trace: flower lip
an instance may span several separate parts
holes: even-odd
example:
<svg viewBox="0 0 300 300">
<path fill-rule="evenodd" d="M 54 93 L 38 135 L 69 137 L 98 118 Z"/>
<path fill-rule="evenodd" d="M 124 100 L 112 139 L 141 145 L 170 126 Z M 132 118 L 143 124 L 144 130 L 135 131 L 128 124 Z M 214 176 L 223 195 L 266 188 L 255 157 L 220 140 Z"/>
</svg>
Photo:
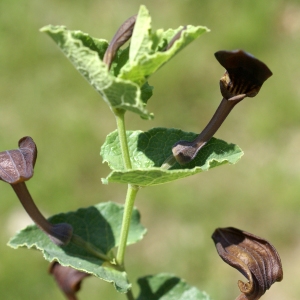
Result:
<svg viewBox="0 0 300 300">
<path fill-rule="evenodd" d="M 228 71 L 229 75 L 233 72 L 243 72 L 247 73 L 258 81 L 262 85 L 264 81 L 268 79 L 272 74 L 269 68 L 262 62 L 254 57 L 253 55 L 242 50 L 226 51 L 221 50 L 215 53 L 215 57 L 224 68 Z"/>
<path fill-rule="evenodd" d="M 228 99 L 237 95 L 244 94 L 249 97 L 254 97 L 259 91 L 262 85 L 272 74 L 270 70 L 264 63 L 257 59 L 252 55 L 242 50 L 226 51 L 222 51 L 215 52 L 215 57 L 219 62 L 227 71 L 221 79 L 220 83 L 221 87 L 221 91 L 224 97 Z"/>
<path fill-rule="evenodd" d="M 228 227 L 226 228 L 217 228 L 212 236 L 214 242 L 218 253 L 222 260 L 240 272 L 247 278 L 248 282 L 238 281 L 238 285 L 242 293 L 236 300 L 248 299 L 249 300 L 257 300 L 276 282 L 283 280 L 283 271 L 280 257 L 275 247 L 266 240 L 252 234 L 233 227 Z"/>
<path fill-rule="evenodd" d="M 10 150 L 6 151 L 0 153 L 0 179 L 10 184 L 14 184 L 28 180 L 33 176 L 33 169 L 36 161 L 37 155 L 37 149 L 35 143 L 31 137 L 26 136 L 20 139 L 18 143 L 19 149 Z"/>
</svg>

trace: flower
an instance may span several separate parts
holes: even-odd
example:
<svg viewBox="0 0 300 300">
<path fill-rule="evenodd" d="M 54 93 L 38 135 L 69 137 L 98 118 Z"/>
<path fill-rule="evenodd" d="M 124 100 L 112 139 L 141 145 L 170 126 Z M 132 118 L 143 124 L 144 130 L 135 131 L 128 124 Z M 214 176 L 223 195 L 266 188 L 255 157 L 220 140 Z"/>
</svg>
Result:
<svg viewBox="0 0 300 300">
<path fill-rule="evenodd" d="M 214 54 L 219 63 L 227 70 L 223 76 L 220 81 L 220 86 L 223 97 L 229 100 L 234 97 L 240 95 L 246 95 L 243 97 L 252 97 L 256 96 L 260 89 L 262 85 L 272 74 L 269 68 L 262 62 L 250 54 L 241 50 L 236 50 L 232 51 L 219 51 Z"/>
<path fill-rule="evenodd" d="M 216 229 L 212 236 L 212 238 L 216 246 L 218 254 L 225 262 L 239 271 L 250 281 L 246 283 L 239 280 L 238 285 L 242 294 L 235 300 L 257 300 L 269 289 L 274 282 L 283 280 L 283 274 L 281 261 L 278 253 L 274 247 L 266 240 L 252 234 L 232 227 L 220 228 Z"/>
<path fill-rule="evenodd" d="M 72 238 L 73 230 L 72 226 L 66 223 L 52 224 L 44 217 L 35 204 L 27 188 L 25 181 L 29 180 L 33 175 L 33 171 L 37 156 L 37 150 L 36 145 L 31 137 L 26 136 L 20 139 L 18 144 L 20 149 L 16 149 L 0 152 L 0 180 L 9 183 L 15 192 L 21 203 L 28 214 L 38 227 L 46 233 L 52 241 L 54 243 L 59 246 L 67 245 Z"/>
</svg>

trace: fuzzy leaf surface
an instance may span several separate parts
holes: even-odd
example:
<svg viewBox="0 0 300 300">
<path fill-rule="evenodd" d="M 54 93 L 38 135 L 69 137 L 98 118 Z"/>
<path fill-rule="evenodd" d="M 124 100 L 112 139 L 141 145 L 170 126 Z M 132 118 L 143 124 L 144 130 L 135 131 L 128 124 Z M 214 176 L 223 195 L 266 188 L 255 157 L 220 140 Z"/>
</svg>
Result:
<svg viewBox="0 0 300 300">
<path fill-rule="evenodd" d="M 120 78 L 131 80 L 140 85 L 144 84 L 148 77 L 158 70 L 160 67 L 173 57 L 182 49 L 197 38 L 204 33 L 209 31 L 206 27 L 189 25 L 185 27 L 181 26 L 176 29 L 169 29 L 165 31 L 163 29 L 159 29 L 153 32 L 151 28 L 151 17 L 146 7 L 142 5 L 140 8 L 132 36 L 128 62 L 124 66 L 121 70 L 120 74 Z M 183 31 L 174 44 L 166 51 L 166 47 L 176 34 L 183 29 Z"/>
<path fill-rule="evenodd" d="M 129 80 L 125 80 L 114 76 L 114 72 L 118 72 L 118 67 L 115 63 L 109 72 L 107 65 L 102 60 L 108 44 L 106 40 L 91 37 L 86 33 L 77 30 L 75 31 L 69 30 L 63 26 L 57 26 L 49 25 L 42 28 L 41 31 L 46 33 L 51 37 L 74 66 L 96 90 L 100 94 L 104 100 L 111 108 L 128 110 L 138 114 L 142 117 L 147 119 L 151 119 L 151 114 L 149 114 L 145 108 L 145 98 L 151 97 L 152 93 L 143 95 L 141 87 Z M 127 61 L 129 53 L 124 50 L 123 56 L 121 49 L 116 56 L 120 64 L 124 64 L 124 60 Z"/>
<path fill-rule="evenodd" d="M 18 233 L 9 241 L 8 245 L 13 248 L 25 247 L 29 249 L 36 249 L 41 251 L 45 259 L 50 262 L 57 261 L 64 266 L 69 266 L 75 269 L 86 272 L 109 282 L 112 282 L 118 291 L 125 292 L 130 288 L 126 274 L 111 267 L 92 252 L 76 245 L 71 241 L 67 246 L 59 247 L 52 243 L 48 236 L 35 225 L 30 225 Z M 50 217 L 49 221 L 54 224 L 65 222 L 71 224 L 75 234 L 79 236 L 87 242 L 93 245 L 94 248 L 102 253 L 108 254 L 110 250 L 119 245 L 120 239 L 120 231 L 124 207 L 121 205 L 110 202 L 107 202 L 86 208 L 82 208 L 74 212 L 63 213 Z M 134 209 L 132 216 L 129 234 L 127 244 L 132 244 L 142 239 L 147 230 L 140 224 L 140 216 L 138 211 Z"/>
<path fill-rule="evenodd" d="M 211 298 L 204 292 L 202 292 L 195 287 L 190 286 L 183 280 L 171 274 L 162 273 L 157 275 L 143 277 L 138 279 L 138 283 L 140 287 L 140 293 L 137 300 L 210 300 Z"/>
<path fill-rule="evenodd" d="M 77 30 L 69 30 L 63 26 L 57 26 L 49 25 L 41 28 L 41 31 L 47 33 L 54 41 L 74 66 L 87 80 L 96 90 L 102 97 L 107 104 L 113 109 L 124 109 L 138 114 L 145 119 L 150 119 L 154 116 L 148 112 L 145 107 L 148 100 L 152 95 L 152 88 L 147 82 L 148 77 L 150 76 L 182 49 L 202 34 L 208 31 L 207 27 L 197 26 L 187 26 L 177 41 L 167 51 L 163 50 L 181 28 L 164 30 L 160 29 L 152 33 L 151 30 L 151 18 L 147 9 L 142 5 L 139 11 L 133 33 L 132 40 L 128 48 L 118 50 L 110 71 L 102 60 L 109 43 L 105 40 L 92 37 L 87 34 Z"/>
<path fill-rule="evenodd" d="M 102 179 L 103 183 L 116 182 L 133 184 L 143 186 L 148 186 L 166 183 L 175 180 L 196 174 L 227 163 L 234 164 L 242 157 L 243 151 L 236 145 L 227 143 L 219 139 L 213 138 L 201 149 L 195 159 L 191 162 L 183 166 L 177 163 L 169 170 L 159 168 L 163 163 L 172 153 L 172 147 L 178 140 L 186 140 L 190 141 L 194 140 L 197 135 L 196 133 L 182 131 L 178 129 L 154 128 L 146 132 L 138 131 L 127 131 L 127 139 L 129 147 L 130 156 L 132 160 L 132 170 L 124 170 L 118 135 L 117 131 L 110 133 L 101 149 L 101 154 L 104 162 L 107 162 L 112 171 L 107 178 Z"/>
</svg>

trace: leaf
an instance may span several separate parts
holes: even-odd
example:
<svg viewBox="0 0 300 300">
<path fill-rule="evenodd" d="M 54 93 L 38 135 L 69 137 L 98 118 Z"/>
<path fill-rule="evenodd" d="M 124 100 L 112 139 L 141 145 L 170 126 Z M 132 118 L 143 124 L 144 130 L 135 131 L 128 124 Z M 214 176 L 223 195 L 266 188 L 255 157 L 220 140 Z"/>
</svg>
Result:
<svg viewBox="0 0 300 300">
<path fill-rule="evenodd" d="M 118 291 L 125 292 L 131 287 L 127 280 L 126 273 L 117 270 L 111 267 L 100 258 L 93 252 L 86 248 L 80 247 L 73 242 L 73 238 L 67 246 L 63 247 L 59 247 L 52 243 L 46 234 L 34 225 L 30 225 L 11 238 L 8 244 L 11 247 L 16 249 L 21 247 L 34 248 L 42 251 L 44 257 L 48 262 L 57 261 L 63 266 L 69 266 L 75 269 L 86 272 L 109 282 L 112 282 Z M 98 252 L 108 254 L 112 248 L 117 247 L 120 241 L 120 231 L 124 207 L 111 202 L 107 202 L 86 208 L 82 208 L 74 212 L 63 213 L 50 217 L 49 221 L 54 224 L 64 222 L 73 226 L 74 233 L 92 245 Z M 132 244 L 142 239 L 146 230 L 140 223 L 140 216 L 138 211 L 134 209 L 132 216 L 127 244 Z"/>
<path fill-rule="evenodd" d="M 281 281 L 283 277 L 283 273 L 281 261 L 277 250 L 266 240 L 252 234 L 232 227 L 220 228 L 216 229 L 212 236 L 218 253 L 219 255 L 225 262 L 239 271 L 248 279 L 247 284 L 239 280 L 238 285 L 242 294 L 235 300 L 257 300 L 277 281 Z"/>
<path fill-rule="evenodd" d="M 47 33 L 52 38 L 75 67 L 88 81 L 97 91 L 111 108 L 128 110 L 138 114 L 143 118 L 150 119 L 154 116 L 148 112 L 145 107 L 147 101 L 152 95 L 152 88 L 148 89 L 147 78 L 150 76 L 179 51 L 203 33 L 209 30 L 205 27 L 197 26 L 187 26 L 178 39 L 168 50 L 164 51 L 164 48 L 182 28 L 182 26 L 175 30 L 171 29 L 164 31 L 160 29 L 151 34 L 151 18 L 145 6 L 141 6 L 133 32 L 132 41 L 129 48 L 118 50 L 110 71 L 107 65 L 102 61 L 108 45 L 106 40 L 94 38 L 83 32 L 69 30 L 63 26 L 47 25 L 40 30 Z"/>
<path fill-rule="evenodd" d="M 144 84 L 147 78 L 160 68 L 164 64 L 174 56 L 182 49 L 194 40 L 204 33 L 209 31 L 206 27 L 187 25 L 178 39 L 166 52 L 165 49 L 168 44 L 179 31 L 183 29 L 183 25 L 176 29 L 169 29 L 165 31 L 160 29 L 152 33 L 151 28 L 151 18 L 146 7 L 141 5 L 132 36 L 128 62 L 122 69 L 120 73 L 120 78 L 127 79 L 135 82 L 140 85 Z"/>
<path fill-rule="evenodd" d="M 163 273 L 156 275 L 143 277 L 138 279 L 138 283 L 140 287 L 140 293 L 137 300 L 210 300 L 210 297 L 204 292 L 199 291 L 196 287 L 193 287 L 189 285 L 183 280 L 170 274 Z"/>
<path fill-rule="evenodd" d="M 80 31 L 72 31 L 63 26 L 57 26 L 49 25 L 42 28 L 41 31 L 46 33 L 56 42 L 59 47 L 74 66 L 87 80 L 96 90 L 102 97 L 107 104 L 112 108 L 129 110 L 145 118 L 151 119 L 151 114 L 149 114 L 145 108 L 141 89 L 138 85 L 131 81 L 118 78 L 113 75 L 108 69 L 107 65 L 102 60 L 109 42 L 91 37 L 87 34 Z M 119 59 L 124 59 L 121 55 L 123 50 L 119 50 L 118 55 Z M 115 65 L 112 72 L 117 68 Z"/>
<path fill-rule="evenodd" d="M 107 178 L 102 179 L 103 183 L 115 182 L 135 184 L 142 186 L 147 186 L 165 183 L 196 174 L 227 163 L 233 164 L 237 162 L 243 154 L 242 150 L 236 145 L 227 143 L 221 140 L 213 138 L 199 152 L 195 159 L 190 163 L 182 166 L 177 163 L 169 170 L 159 168 L 163 163 L 172 153 L 172 146 L 179 140 L 192 140 L 198 135 L 195 133 L 185 132 L 178 129 L 154 128 L 147 132 L 137 131 L 127 131 L 127 139 L 129 147 L 130 156 L 132 159 L 132 170 L 124 170 L 118 135 L 116 131 L 110 133 L 101 149 L 101 155 L 113 171 L 109 174 Z"/>
</svg>

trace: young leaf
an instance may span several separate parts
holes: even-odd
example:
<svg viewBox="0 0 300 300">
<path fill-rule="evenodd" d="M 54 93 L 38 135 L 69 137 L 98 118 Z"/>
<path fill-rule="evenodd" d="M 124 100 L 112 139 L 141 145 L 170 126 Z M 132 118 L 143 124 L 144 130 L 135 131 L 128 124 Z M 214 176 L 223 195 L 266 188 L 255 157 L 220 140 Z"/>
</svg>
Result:
<svg viewBox="0 0 300 300">
<path fill-rule="evenodd" d="M 194 40 L 204 33 L 209 31 L 206 27 L 189 25 L 185 27 L 181 26 L 176 29 L 169 29 L 165 31 L 161 29 L 151 33 L 151 18 L 146 7 L 142 5 L 139 11 L 131 40 L 129 59 L 126 65 L 122 69 L 119 76 L 121 78 L 133 81 L 140 85 L 144 84 L 147 78 L 160 68 L 164 64 L 174 56 L 182 49 Z M 169 49 L 167 46 L 172 40 L 175 35 L 182 30 L 182 32 Z"/>
<path fill-rule="evenodd" d="M 171 29 L 164 31 L 161 29 L 151 34 L 151 19 L 145 6 L 141 6 L 133 32 L 131 44 L 129 48 L 122 50 L 118 50 L 112 64 L 111 71 L 103 61 L 104 54 L 108 46 L 107 41 L 91 37 L 87 34 L 80 31 L 71 31 L 62 26 L 47 25 L 40 30 L 47 33 L 52 38 L 75 67 L 88 81 L 97 91 L 111 108 L 128 110 L 138 114 L 143 118 L 148 119 L 153 117 L 145 108 L 146 102 L 152 95 L 152 91 L 147 83 L 147 78 L 151 75 L 178 52 L 192 41 L 208 30 L 206 27 L 196 26 L 192 26 L 180 27 L 175 30 Z M 182 30 L 176 41 L 172 40 L 177 33 Z M 166 46 L 170 43 L 170 47 Z"/>
<path fill-rule="evenodd" d="M 183 166 L 176 163 L 171 169 L 167 170 L 160 168 L 162 164 L 172 153 L 172 147 L 176 141 L 183 139 L 188 140 L 193 140 L 197 134 L 176 129 L 158 128 L 153 128 L 147 132 L 137 131 L 127 131 L 127 139 L 129 146 L 130 157 L 132 158 L 132 170 L 124 170 L 118 135 L 116 131 L 108 135 L 106 140 L 101 149 L 101 154 L 105 163 L 106 161 L 112 170 L 107 178 L 102 179 L 103 183 L 115 182 L 136 184 L 142 186 L 147 186 L 165 183 L 196 174 L 227 163 L 233 164 L 237 162 L 243 154 L 242 150 L 236 145 L 227 143 L 219 139 L 213 138 L 201 150 L 193 161 Z"/>
<path fill-rule="evenodd" d="M 199 291 L 196 287 L 193 287 L 189 285 L 183 280 L 170 274 L 163 273 L 156 275 L 143 277 L 138 279 L 138 283 L 140 287 L 140 293 L 137 300 L 185 300 L 210 300 L 210 297 L 204 292 Z"/>
<path fill-rule="evenodd" d="M 42 28 L 41 31 L 46 33 L 55 41 L 62 51 L 75 67 L 87 80 L 96 90 L 102 97 L 107 104 L 112 108 L 116 108 L 129 110 L 138 114 L 144 118 L 151 118 L 151 114 L 149 114 L 145 108 L 145 104 L 143 99 L 149 97 L 149 95 L 145 96 L 143 94 L 140 86 L 129 80 L 124 80 L 114 76 L 108 69 L 107 65 L 102 60 L 106 49 L 108 45 L 107 41 L 91 37 L 87 34 L 80 31 L 72 31 L 63 26 L 57 26 L 49 25 Z M 124 60 L 124 57 L 121 58 L 122 50 L 119 50 L 118 55 L 119 59 Z M 117 67 L 115 65 L 111 72 L 115 72 Z"/>
<path fill-rule="evenodd" d="M 131 287 L 128 283 L 126 273 L 113 268 L 97 255 L 97 252 L 107 254 L 109 253 L 111 249 L 119 245 L 120 239 L 120 230 L 124 208 L 120 205 L 111 202 L 107 202 L 86 208 L 82 208 L 74 212 L 64 213 L 53 216 L 48 220 L 53 224 L 64 222 L 71 224 L 74 230 L 74 234 L 79 236 L 91 246 L 86 248 L 79 246 L 73 242 L 73 237 L 68 245 L 62 248 L 55 245 L 49 239 L 39 228 L 34 225 L 29 226 L 18 233 L 9 241 L 8 245 L 15 249 L 20 247 L 35 248 L 42 251 L 44 258 L 48 261 L 57 261 L 64 266 L 69 266 L 75 269 L 83 271 L 98 277 L 108 282 L 112 282 L 118 291 L 125 292 Z M 132 244 L 142 239 L 146 230 L 140 223 L 140 215 L 136 209 L 133 211 L 127 244 Z M 91 247 L 93 251 L 90 251 Z"/>
</svg>

